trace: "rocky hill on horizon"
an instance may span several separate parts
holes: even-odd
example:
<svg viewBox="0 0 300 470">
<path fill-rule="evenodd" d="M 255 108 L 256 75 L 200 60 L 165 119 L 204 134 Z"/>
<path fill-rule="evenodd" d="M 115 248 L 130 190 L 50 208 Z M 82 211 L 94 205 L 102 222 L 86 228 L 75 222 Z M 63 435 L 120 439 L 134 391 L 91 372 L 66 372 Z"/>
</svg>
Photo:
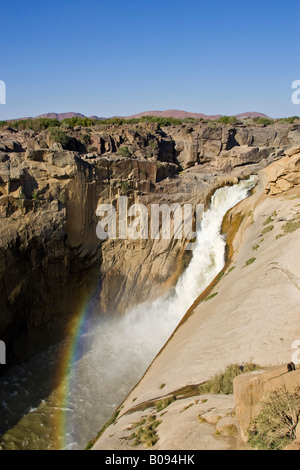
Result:
<svg viewBox="0 0 300 470">
<path fill-rule="evenodd" d="M 41 119 L 39 118 L 57 119 L 60 121 L 74 117 L 83 118 L 87 117 L 91 119 L 98 120 L 104 120 L 113 118 L 132 119 L 139 119 L 146 116 L 161 117 L 180 119 L 184 119 L 189 118 L 193 119 L 214 120 L 218 120 L 225 115 L 220 114 L 214 115 L 208 115 L 201 113 L 197 113 L 189 112 L 182 110 L 170 109 L 172 110 L 158 111 L 160 110 L 147 111 L 131 115 L 125 116 L 117 115 L 119 116 L 105 117 L 100 117 L 95 115 L 91 116 L 85 116 L 84 114 L 75 112 L 57 113 L 54 112 L 46 113 L 33 117 L 27 117 L 14 119 L 14 120 L 29 119 Z M 246 112 L 234 115 L 238 120 L 249 119 L 257 118 L 257 117 L 270 119 L 270 117 L 263 113 L 252 111 L 254 112 Z"/>
</svg>

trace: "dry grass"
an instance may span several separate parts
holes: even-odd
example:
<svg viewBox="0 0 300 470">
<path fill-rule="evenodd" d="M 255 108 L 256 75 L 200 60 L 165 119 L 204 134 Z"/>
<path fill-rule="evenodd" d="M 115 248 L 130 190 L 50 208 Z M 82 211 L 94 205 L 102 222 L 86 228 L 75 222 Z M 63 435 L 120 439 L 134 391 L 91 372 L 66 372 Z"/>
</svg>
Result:
<svg viewBox="0 0 300 470">
<path fill-rule="evenodd" d="M 296 387 L 294 391 L 289 391 L 284 387 L 270 393 L 264 402 L 261 410 L 256 419 L 252 421 L 249 430 L 249 442 L 251 446 L 260 450 L 282 450 L 296 438 L 296 428 L 300 418 L 300 387 Z"/>
</svg>

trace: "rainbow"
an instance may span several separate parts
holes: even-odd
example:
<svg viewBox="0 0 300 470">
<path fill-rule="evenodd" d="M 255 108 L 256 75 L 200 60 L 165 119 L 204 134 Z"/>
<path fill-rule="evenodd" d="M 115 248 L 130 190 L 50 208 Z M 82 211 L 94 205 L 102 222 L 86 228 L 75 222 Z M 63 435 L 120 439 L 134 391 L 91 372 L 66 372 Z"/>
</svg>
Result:
<svg viewBox="0 0 300 470">
<path fill-rule="evenodd" d="M 88 296 L 81 302 L 81 306 L 68 326 L 66 335 L 69 340 L 62 354 L 61 364 L 59 372 L 61 403 L 60 405 L 61 411 L 58 416 L 55 428 L 56 437 L 55 435 L 56 448 L 62 450 L 66 449 L 68 445 L 67 438 L 70 428 L 70 424 L 68 418 L 68 414 L 70 398 L 72 391 L 78 384 L 78 378 L 74 372 L 74 365 L 81 356 L 83 346 L 82 341 L 82 337 L 89 327 L 89 322 L 95 309 L 95 305 L 96 295 L 99 291 L 97 282 L 96 290 L 94 289 L 93 294 Z"/>
</svg>

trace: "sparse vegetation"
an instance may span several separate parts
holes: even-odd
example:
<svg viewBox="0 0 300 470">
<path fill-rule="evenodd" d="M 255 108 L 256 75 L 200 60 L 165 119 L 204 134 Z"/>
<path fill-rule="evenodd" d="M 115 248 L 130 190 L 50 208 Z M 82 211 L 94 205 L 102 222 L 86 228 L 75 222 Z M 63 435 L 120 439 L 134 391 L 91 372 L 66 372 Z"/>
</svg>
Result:
<svg viewBox="0 0 300 470">
<path fill-rule="evenodd" d="M 278 122 L 278 123 L 282 123 L 293 124 L 297 121 L 299 120 L 299 116 L 291 116 L 293 117 L 283 118 L 279 119 Z"/>
<path fill-rule="evenodd" d="M 203 301 L 206 301 L 204 302 L 208 301 L 212 299 L 218 295 L 218 292 L 214 293 L 204 299 Z"/>
<path fill-rule="evenodd" d="M 128 181 L 123 181 L 121 184 L 121 190 L 124 195 L 127 195 L 130 190 L 130 182 Z"/>
<path fill-rule="evenodd" d="M 223 116 L 217 120 L 219 121 L 217 122 L 224 124 L 231 124 L 231 125 L 236 123 L 237 122 L 237 118 L 234 116 Z"/>
<path fill-rule="evenodd" d="M 257 251 L 259 249 L 260 245 L 256 244 L 256 245 L 252 247 L 253 251 Z"/>
<path fill-rule="evenodd" d="M 274 124 L 275 121 L 272 119 L 260 117 L 256 117 L 252 119 L 253 123 L 258 124 L 264 125 L 267 126 L 273 124 Z"/>
<path fill-rule="evenodd" d="M 115 423 L 116 419 L 118 418 L 120 411 L 116 411 L 108 422 L 104 425 L 95 438 L 91 440 L 88 444 L 86 448 L 86 450 L 91 450 L 97 441 L 108 427 Z"/>
<path fill-rule="evenodd" d="M 289 221 L 291 222 L 287 222 L 283 227 L 283 230 L 285 235 L 294 232 L 300 228 L 300 221 Z"/>
<path fill-rule="evenodd" d="M 281 450 L 284 448 L 296 438 L 296 427 L 300 419 L 300 386 L 293 391 L 289 391 L 284 387 L 270 393 L 264 402 L 261 410 L 257 418 L 252 421 L 249 430 L 249 442 L 251 446 L 260 450 Z"/>
<path fill-rule="evenodd" d="M 225 124 L 234 125 L 237 121 L 236 116 L 223 116 L 217 121 L 205 120 L 201 118 L 187 118 L 181 119 L 169 117 L 149 116 L 144 116 L 140 118 L 130 118 L 132 119 L 118 118 L 99 119 L 75 116 L 70 118 L 66 118 L 60 121 L 55 118 L 44 118 L 26 119 L 7 121 L 4 120 L 0 121 L 0 127 L 9 126 L 17 130 L 26 130 L 31 129 L 37 132 L 56 127 L 67 128 L 72 129 L 76 127 L 89 128 L 95 126 L 101 127 L 129 125 L 148 124 L 155 124 L 159 127 L 165 127 L 177 125 L 187 124 L 187 123 L 196 125 L 202 122 L 214 128 L 219 124 Z M 262 117 L 258 117 L 251 119 L 241 119 L 247 125 L 251 125 L 255 124 L 267 126 L 276 122 L 280 124 L 293 124 L 299 122 L 299 116 L 294 116 L 277 120 Z M 186 132 L 192 132 L 189 127 Z"/>
<path fill-rule="evenodd" d="M 71 138 L 61 129 L 56 127 L 52 127 L 54 128 L 51 128 L 50 133 L 52 140 L 56 143 L 60 143 L 64 149 L 67 149 L 70 144 L 71 140 Z"/>
<path fill-rule="evenodd" d="M 244 366 L 243 370 L 238 364 L 233 364 L 228 366 L 225 371 L 215 375 L 212 379 L 201 385 L 201 393 L 219 394 L 223 394 L 228 395 L 233 393 L 233 379 L 237 376 L 243 373 L 250 372 L 260 369 L 258 365 L 251 363 L 249 363 Z"/>
<path fill-rule="evenodd" d="M 290 200 L 293 200 L 300 199 L 300 193 L 297 194 L 292 196 L 290 196 L 286 199 Z"/>
<path fill-rule="evenodd" d="M 274 229 L 274 225 L 269 225 L 263 229 L 262 234 L 263 235 L 270 232 Z"/>
<path fill-rule="evenodd" d="M 268 225 L 273 222 L 273 220 L 272 216 L 269 216 L 266 220 L 263 225 L 265 226 Z"/>
<path fill-rule="evenodd" d="M 82 144 L 88 149 L 91 144 L 91 139 L 89 135 L 88 134 L 84 134 L 81 139 Z"/>
<path fill-rule="evenodd" d="M 245 266 L 249 266 L 255 262 L 256 260 L 256 258 L 254 257 L 248 260 L 247 261 L 245 264 Z"/>
<path fill-rule="evenodd" d="M 38 201 L 39 197 L 38 197 L 39 195 L 37 190 L 34 190 L 32 193 L 32 199 L 36 201 Z"/>
<path fill-rule="evenodd" d="M 140 422 L 134 424 L 134 428 L 138 428 L 135 432 L 131 434 L 129 440 L 133 440 L 132 446 L 135 447 L 139 445 L 144 445 L 145 448 L 149 448 L 154 446 L 158 442 L 158 438 L 156 430 L 161 423 L 162 422 L 157 420 L 155 415 L 151 415 L 147 418 L 143 418 Z"/>
<path fill-rule="evenodd" d="M 194 403 L 190 403 L 190 404 L 184 407 L 180 412 L 181 413 L 187 410 L 196 404 Z"/>
<path fill-rule="evenodd" d="M 219 430 L 219 435 L 222 435 L 228 437 L 233 437 L 238 436 L 238 431 L 237 427 L 233 424 L 232 424 L 228 426 L 221 432 Z"/>
<path fill-rule="evenodd" d="M 132 153 L 131 152 L 127 146 L 123 146 L 118 149 L 118 154 L 125 158 L 127 158 L 131 157 Z"/>
<path fill-rule="evenodd" d="M 169 406 L 169 405 L 175 401 L 175 397 L 173 396 L 169 396 L 171 397 L 167 397 L 156 402 L 155 403 L 156 411 L 159 412 L 163 410 Z"/>
<path fill-rule="evenodd" d="M 58 201 L 63 205 L 65 205 L 67 200 L 67 195 L 65 191 L 62 191 L 58 198 Z"/>
</svg>

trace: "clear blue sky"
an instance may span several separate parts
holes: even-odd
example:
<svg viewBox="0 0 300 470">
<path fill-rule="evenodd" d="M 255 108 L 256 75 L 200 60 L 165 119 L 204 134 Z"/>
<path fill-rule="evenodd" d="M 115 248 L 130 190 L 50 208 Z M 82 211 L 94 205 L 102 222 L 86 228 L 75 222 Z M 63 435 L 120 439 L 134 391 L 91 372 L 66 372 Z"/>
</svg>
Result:
<svg viewBox="0 0 300 470">
<path fill-rule="evenodd" d="M 5 80 L 7 87 L 7 105 L 0 105 L 0 119 L 30 116 L 48 112 L 76 112 L 107 117 L 114 115 L 127 115 L 148 110 L 181 109 L 208 114 L 235 114 L 246 111 L 260 111 L 273 117 L 300 115 L 300 107 L 291 103 L 291 82 L 300 78 L 299 49 L 300 44 L 299 31 L 300 1 L 254 0 L 216 0 L 212 1 L 178 0 L 53 0 L 46 2 L 39 0 L 11 0 L 0 3 L 1 32 L 1 45 L 0 80 Z"/>
</svg>

